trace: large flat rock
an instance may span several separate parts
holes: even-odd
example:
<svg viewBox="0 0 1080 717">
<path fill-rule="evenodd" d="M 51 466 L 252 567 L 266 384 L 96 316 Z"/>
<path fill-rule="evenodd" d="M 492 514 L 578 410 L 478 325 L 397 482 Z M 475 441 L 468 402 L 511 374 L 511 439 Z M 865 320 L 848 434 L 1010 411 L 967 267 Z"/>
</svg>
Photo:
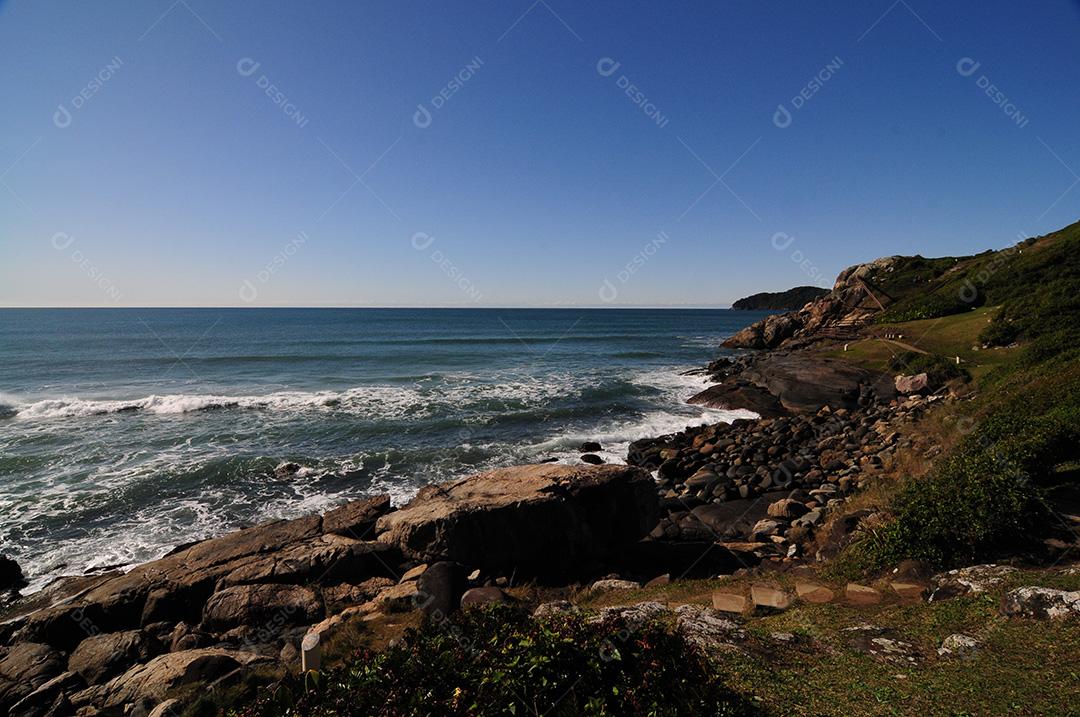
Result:
<svg viewBox="0 0 1080 717">
<path fill-rule="evenodd" d="M 578 466 L 543 464 L 511 467 L 471 476 L 456 482 L 424 487 L 408 505 L 379 519 L 376 529 L 380 540 L 396 545 L 408 556 L 424 561 L 449 560 L 490 571 L 552 577 L 576 573 L 588 564 L 610 559 L 645 535 L 656 523 L 659 516 L 658 496 L 652 478 L 642 469 L 622 465 Z"/>
<path fill-rule="evenodd" d="M 770 352 L 758 357 L 735 378 L 726 379 L 724 383 L 712 386 L 690 398 L 689 403 L 729 409 L 746 408 L 766 417 L 780 415 L 785 412 L 812 414 L 824 407 L 854 409 L 864 388 L 872 389 L 878 398 L 888 400 L 896 395 L 892 376 L 866 370 L 841 359 L 820 356 L 808 351 Z"/>
</svg>

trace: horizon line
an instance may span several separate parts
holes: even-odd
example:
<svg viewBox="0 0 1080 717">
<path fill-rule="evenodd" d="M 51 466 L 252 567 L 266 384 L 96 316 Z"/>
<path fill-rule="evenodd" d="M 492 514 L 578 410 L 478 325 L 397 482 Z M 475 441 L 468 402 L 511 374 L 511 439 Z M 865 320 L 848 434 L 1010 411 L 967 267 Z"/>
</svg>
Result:
<svg viewBox="0 0 1080 717">
<path fill-rule="evenodd" d="M 550 310 L 554 309 L 609 310 L 647 309 L 654 310 L 738 310 L 729 305 L 690 304 L 682 305 L 590 305 L 515 305 L 493 306 L 443 305 L 288 305 L 262 306 L 238 305 L 167 305 L 121 306 L 91 305 L 82 306 L 62 305 L 0 305 L 0 310 L 136 310 L 163 309 L 204 309 L 211 310 L 234 309 L 258 310 L 307 309 L 408 309 L 441 310 Z M 781 311 L 779 309 L 743 310 L 746 311 Z"/>
</svg>

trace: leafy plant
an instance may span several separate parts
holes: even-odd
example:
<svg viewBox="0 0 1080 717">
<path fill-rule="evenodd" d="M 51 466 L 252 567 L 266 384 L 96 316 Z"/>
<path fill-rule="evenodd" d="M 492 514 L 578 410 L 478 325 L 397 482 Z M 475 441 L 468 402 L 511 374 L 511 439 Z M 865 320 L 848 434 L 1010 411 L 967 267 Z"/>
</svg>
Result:
<svg viewBox="0 0 1080 717">
<path fill-rule="evenodd" d="M 700 653 L 664 625 L 654 622 L 635 628 L 616 618 L 593 623 L 575 615 L 541 621 L 514 607 L 499 606 L 461 611 L 449 622 L 426 622 L 380 653 L 360 651 L 340 669 L 325 671 L 314 684 L 294 675 L 261 692 L 257 700 L 237 714 L 246 717 L 288 715 L 473 715 L 477 714 L 624 715 L 732 715 L 752 713 L 748 703 L 725 688 Z"/>
</svg>

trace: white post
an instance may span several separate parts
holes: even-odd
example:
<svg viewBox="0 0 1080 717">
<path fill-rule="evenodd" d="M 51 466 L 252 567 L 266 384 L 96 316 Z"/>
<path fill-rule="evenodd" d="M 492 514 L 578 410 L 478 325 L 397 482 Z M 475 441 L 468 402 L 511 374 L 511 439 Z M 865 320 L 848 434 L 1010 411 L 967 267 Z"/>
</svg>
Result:
<svg viewBox="0 0 1080 717">
<path fill-rule="evenodd" d="M 304 637 L 301 645 L 302 671 L 306 672 L 319 669 L 321 662 L 321 654 L 320 635 L 316 632 L 309 632 Z"/>
</svg>

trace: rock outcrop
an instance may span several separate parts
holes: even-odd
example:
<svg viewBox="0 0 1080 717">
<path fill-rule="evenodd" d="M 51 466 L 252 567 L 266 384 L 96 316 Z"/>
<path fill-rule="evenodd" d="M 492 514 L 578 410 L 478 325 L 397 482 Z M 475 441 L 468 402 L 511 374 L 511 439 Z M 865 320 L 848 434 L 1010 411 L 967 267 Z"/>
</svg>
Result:
<svg viewBox="0 0 1080 717">
<path fill-rule="evenodd" d="M 648 474 L 634 467 L 611 465 L 588 467 L 541 464 L 501 469 L 473 476 L 456 482 L 424 487 L 408 505 L 378 519 L 379 539 L 399 548 L 406 556 L 425 561 L 452 560 L 487 571 L 549 577 L 573 575 L 593 564 L 609 559 L 648 533 L 660 515 L 655 485 Z"/>
<path fill-rule="evenodd" d="M 508 576 L 557 577 L 604 574 L 597 571 L 630 555 L 660 518 L 656 485 L 646 471 L 628 465 L 572 466 L 544 464 L 507 468 L 424 489 L 403 509 L 393 510 L 387 495 L 356 501 L 319 515 L 276 521 L 180 547 L 164 557 L 130 570 L 62 580 L 15 604 L 0 619 L 0 715 L 10 712 L 18 702 L 22 714 L 71 713 L 84 707 L 105 713 L 148 712 L 175 695 L 174 689 L 194 683 L 209 684 L 251 664 L 274 664 L 289 655 L 295 663 L 300 639 L 310 629 L 329 630 L 348 619 L 383 612 L 418 609 L 430 615 L 446 615 L 461 606 L 465 590 L 474 589 L 466 604 L 497 600 L 498 588 L 465 575 Z"/>
<path fill-rule="evenodd" d="M 877 312 L 891 300 L 873 287 L 872 280 L 875 273 L 889 270 L 899 257 L 885 257 L 869 263 L 852 266 L 840 273 L 832 290 L 795 311 L 768 317 L 740 331 L 725 341 L 724 345 L 730 348 L 769 349 L 779 347 L 789 340 L 813 336 L 824 332 L 849 331 L 869 323 Z"/>
</svg>

